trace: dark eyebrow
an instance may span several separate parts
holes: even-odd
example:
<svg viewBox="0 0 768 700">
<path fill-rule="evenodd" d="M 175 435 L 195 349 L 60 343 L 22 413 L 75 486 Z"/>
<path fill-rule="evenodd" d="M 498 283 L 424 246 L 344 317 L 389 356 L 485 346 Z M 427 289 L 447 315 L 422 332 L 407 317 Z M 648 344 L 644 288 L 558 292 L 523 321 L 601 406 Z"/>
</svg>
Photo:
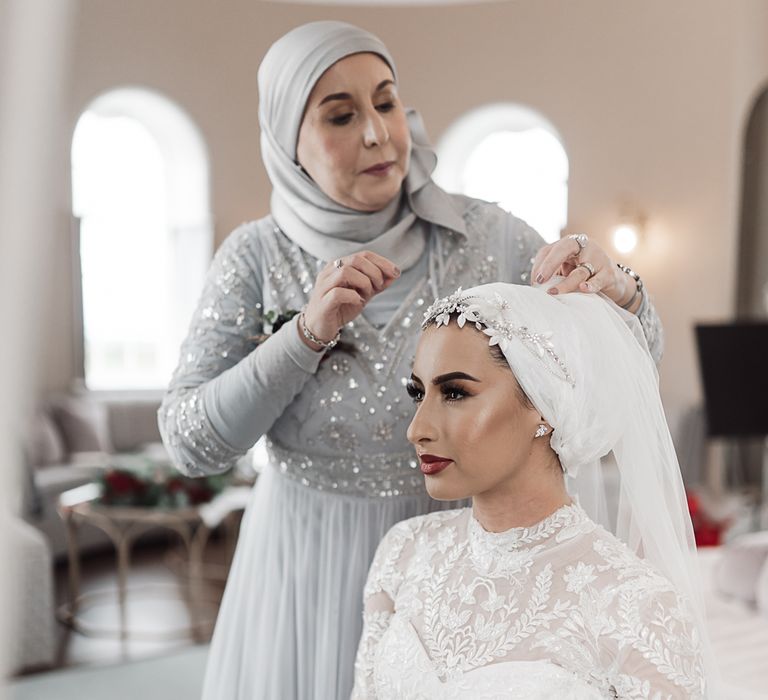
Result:
<svg viewBox="0 0 768 700">
<path fill-rule="evenodd" d="M 432 380 L 432 384 L 436 386 L 450 381 L 459 379 L 476 382 L 480 382 L 480 380 L 463 372 L 457 371 L 437 376 Z"/>
<path fill-rule="evenodd" d="M 464 372 L 456 371 L 437 376 L 432 381 L 433 385 L 437 386 L 450 381 L 459 379 L 476 382 L 480 382 L 480 380 Z M 411 380 L 422 385 L 423 387 L 423 383 L 415 374 L 411 374 Z"/>
<path fill-rule="evenodd" d="M 338 101 L 351 99 L 352 96 L 348 93 L 344 92 L 336 93 L 328 95 L 322 99 L 318 105 L 318 107 L 331 101 Z M 390 79 L 385 79 L 376 86 L 374 93 L 378 92 L 389 85 L 394 85 L 394 81 Z"/>
<path fill-rule="evenodd" d="M 389 79 L 385 79 L 377 85 L 374 91 L 374 93 L 380 91 L 386 87 L 390 85 L 394 86 L 395 84 L 393 80 Z"/>
</svg>

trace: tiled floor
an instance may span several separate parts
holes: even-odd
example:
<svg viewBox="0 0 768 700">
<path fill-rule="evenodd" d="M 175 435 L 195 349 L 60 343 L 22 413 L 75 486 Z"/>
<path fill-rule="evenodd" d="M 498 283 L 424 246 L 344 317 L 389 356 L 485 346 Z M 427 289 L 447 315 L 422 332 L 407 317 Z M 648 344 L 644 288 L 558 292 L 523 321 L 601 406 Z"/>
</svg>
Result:
<svg viewBox="0 0 768 700">
<path fill-rule="evenodd" d="M 198 619 L 200 632 L 197 641 L 185 630 L 191 623 L 190 608 L 186 595 L 186 580 L 181 550 L 170 540 L 161 539 L 155 542 L 136 545 L 133 552 L 128 586 L 127 621 L 131 632 L 128 639 L 122 641 L 116 633 L 119 627 L 114 552 L 108 551 L 92 554 L 82 559 L 81 593 L 98 593 L 96 597 L 81 606 L 82 621 L 88 625 L 111 629 L 114 634 L 93 636 L 76 632 L 61 624 L 57 625 L 58 641 L 57 667 L 66 667 L 117 662 L 148 657 L 209 640 L 224 585 L 223 577 L 228 559 L 229 545 L 222 536 L 209 541 L 205 557 L 207 578 L 201 588 L 202 609 Z M 67 564 L 63 562 L 56 567 L 56 588 L 57 604 L 62 605 L 68 598 Z"/>
</svg>

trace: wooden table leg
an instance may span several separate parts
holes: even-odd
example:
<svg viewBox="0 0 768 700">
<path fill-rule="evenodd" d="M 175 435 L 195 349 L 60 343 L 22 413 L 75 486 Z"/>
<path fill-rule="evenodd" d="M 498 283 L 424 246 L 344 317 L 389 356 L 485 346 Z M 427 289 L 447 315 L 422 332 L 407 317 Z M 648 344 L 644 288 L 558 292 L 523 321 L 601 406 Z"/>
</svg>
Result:
<svg viewBox="0 0 768 700">
<path fill-rule="evenodd" d="M 211 531 L 204 523 L 200 523 L 189 544 L 188 555 L 189 603 L 193 637 L 196 642 L 203 641 L 205 636 L 202 628 L 203 608 L 202 602 L 203 598 L 202 592 L 204 551 Z"/>
<path fill-rule="evenodd" d="M 123 533 L 115 542 L 118 559 L 117 565 L 118 573 L 118 599 L 120 615 L 120 640 L 128 640 L 127 599 L 127 580 L 129 572 L 130 562 L 130 558 L 131 538 Z"/>
<path fill-rule="evenodd" d="M 80 592 L 80 556 L 77 539 L 77 531 L 78 529 L 75 517 L 71 510 L 65 510 L 65 520 L 68 554 L 69 606 L 69 621 L 72 622 L 75 620 Z"/>
</svg>

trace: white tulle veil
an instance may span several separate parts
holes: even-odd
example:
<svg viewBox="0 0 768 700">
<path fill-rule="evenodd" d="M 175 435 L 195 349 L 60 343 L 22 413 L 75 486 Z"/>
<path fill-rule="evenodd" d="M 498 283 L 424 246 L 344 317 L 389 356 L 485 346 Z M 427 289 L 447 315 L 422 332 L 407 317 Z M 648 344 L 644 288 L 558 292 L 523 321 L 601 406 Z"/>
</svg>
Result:
<svg viewBox="0 0 768 700">
<path fill-rule="evenodd" d="M 668 577 L 690 603 L 702 635 L 709 698 L 717 698 L 718 676 L 705 631 L 704 601 L 693 532 L 680 471 L 659 394 L 658 375 L 638 322 L 606 299 L 583 293 L 548 295 L 545 289 L 497 282 L 457 292 L 434 303 L 425 315 L 424 326 L 457 322 L 460 326 L 475 325 L 489 337 L 489 344 L 498 344 L 526 395 L 552 427 L 551 444 L 564 469 L 567 490 L 593 518 Z M 611 454 L 616 468 L 606 468 L 600 460 Z"/>
</svg>

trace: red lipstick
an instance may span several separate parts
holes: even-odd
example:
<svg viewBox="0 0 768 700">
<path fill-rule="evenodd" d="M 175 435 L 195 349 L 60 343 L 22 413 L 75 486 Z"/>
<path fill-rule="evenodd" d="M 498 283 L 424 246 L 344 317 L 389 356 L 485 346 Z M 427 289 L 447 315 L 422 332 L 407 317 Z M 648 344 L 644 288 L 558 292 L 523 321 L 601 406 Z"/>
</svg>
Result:
<svg viewBox="0 0 768 700">
<path fill-rule="evenodd" d="M 429 454 L 421 454 L 419 456 L 421 464 L 420 463 L 420 468 L 423 474 L 428 475 L 434 475 L 440 473 L 454 461 L 447 458 Z"/>
</svg>

